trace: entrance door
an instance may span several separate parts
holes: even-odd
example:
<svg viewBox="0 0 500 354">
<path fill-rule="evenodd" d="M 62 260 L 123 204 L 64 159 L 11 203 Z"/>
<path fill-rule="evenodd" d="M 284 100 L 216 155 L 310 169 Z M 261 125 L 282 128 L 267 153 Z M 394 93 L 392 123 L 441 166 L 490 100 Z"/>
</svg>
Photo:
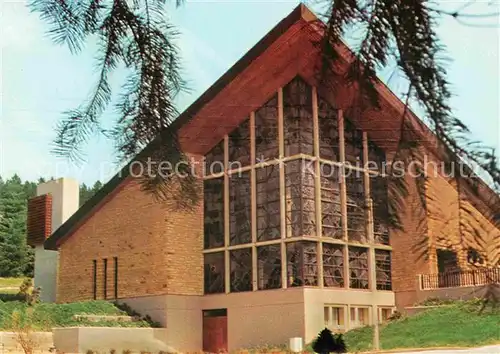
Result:
<svg viewBox="0 0 500 354">
<path fill-rule="evenodd" d="M 215 310 L 203 310 L 203 352 L 214 353 L 227 352 L 227 309 L 219 309 Z"/>
</svg>

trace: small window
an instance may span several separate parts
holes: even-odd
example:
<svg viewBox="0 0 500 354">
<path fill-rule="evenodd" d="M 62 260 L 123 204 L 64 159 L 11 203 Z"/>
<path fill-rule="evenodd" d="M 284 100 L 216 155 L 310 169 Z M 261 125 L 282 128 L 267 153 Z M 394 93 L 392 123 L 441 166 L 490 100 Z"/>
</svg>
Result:
<svg viewBox="0 0 500 354">
<path fill-rule="evenodd" d="M 114 257 L 114 298 L 117 299 L 118 299 L 118 258 L 116 257 Z"/>
<path fill-rule="evenodd" d="M 107 299 L 107 259 L 104 259 L 103 262 L 103 295 L 104 299 Z"/>
<path fill-rule="evenodd" d="M 93 299 L 96 300 L 97 298 L 97 260 L 93 260 Z"/>
<path fill-rule="evenodd" d="M 369 308 L 365 307 L 352 307 L 351 306 L 350 311 L 351 319 L 350 317 L 351 328 L 362 327 L 370 324 L 369 312 Z"/>
<path fill-rule="evenodd" d="M 459 270 L 457 256 L 456 252 L 452 250 L 448 249 L 438 249 L 436 250 L 438 269 L 438 273 L 446 273 L 455 271 Z"/>
<path fill-rule="evenodd" d="M 358 322 L 360 326 L 364 326 L 369 324 L 369 317 L 368 308 L 358 308 Z"/>
<path fill-rule="evenodd" d="M 484 260 L 480 253 L 475 249 L 473 248 L 469 248 L 467 252 L 467 260 L 469 264 L 476 265 L 480 265 L 484 264 Z"/>
<path fill-rule="evenodd" d="M 324 306 L 324 313 L 325 327 L 330 328 L 328 329 L 334 330 L 345 329 L 344 322 L 344 306 Z"/>
<path fill-rule="evenodd" d="M 388 321 L 391 316 L 393 311 L 392 308 L 382 308 L 380 309 L 379 318 L 379 322 L 381 322 L 383 323 Z"/>
</svg>

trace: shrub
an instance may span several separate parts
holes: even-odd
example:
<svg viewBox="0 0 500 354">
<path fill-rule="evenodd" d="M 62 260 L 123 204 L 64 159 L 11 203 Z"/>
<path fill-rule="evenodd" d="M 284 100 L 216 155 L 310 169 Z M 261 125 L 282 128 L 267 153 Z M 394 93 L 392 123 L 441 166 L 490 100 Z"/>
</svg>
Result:
<svg viewBox="0 0 500 354">
<path fill-rule="evenodd" d="M 394 321 L 402 318 L 402 313 L 398 311 L 393 312 L 389 317 L 388 320 L 390 321 Z"/>
<path fill-rule="evenodd" d="M 23 301 L 30 306 L 34 305 L 40 301 L 40 298 L 41 288 L 39 287 L 34 288 L 32 280 L 30 278 L 26 278 L 21 285 L 19 289 L 18 298 L 22 299 L 22 301 Z"/>
<path fill-rule="evenodd" d="M 313 343 L 312 347 L 314 352 L 322 354 L 333 353 L 346 353 L 347 351 L 346 345 L 343 338 L 342 334 L 338 334 L 334 335 L 327 327 L 321 331 L 316 339 Z"/>
</svg>

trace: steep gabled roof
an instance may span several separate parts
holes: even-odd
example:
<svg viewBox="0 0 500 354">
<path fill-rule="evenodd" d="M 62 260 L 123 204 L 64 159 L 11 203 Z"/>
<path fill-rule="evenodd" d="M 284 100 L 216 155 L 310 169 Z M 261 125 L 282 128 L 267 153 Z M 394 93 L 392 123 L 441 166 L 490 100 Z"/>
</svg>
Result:
<svg viewBox="0 0 500 354">
<path fill-rule="evenodd" d="M 316 74 L 320 57 L 320 49 L 317 44 L 320 40 L 324 26 L 312 12 L 304 5 L 300 4 L 253 47 L 177 118 L 161 137 L 162 141 L 167 143 L 177 135 L 182 151 L 195 154 L 204 154 L 224 136 L 238 126 L 250 113 L 264 104 L 276 91 L 298 74 L 312 85 L 318 85 Z M 439 153 L 436 138 L 432 133 L 382 82 L 375 84 L 380 96 L 382 110 L 373 109 L 365 111 L 355 122 L 360 128 L 368 131 L 371 139 L 381 147 L 389 151 L 395 150 L 401 126 L 401 118 L 405 113 L 412 130 Z M 130 162 L 45 241 L 45 248 L 56 250 L 63 240 L 69 236 L 122 188 L 130 175 Z M 352 107 L 356 89 L 347 85 L 342 79 L 329 81 L 330 86 L 317 88 L 335 108 L 348 109 Z M 345 45 L 341 44 L 335 47 L 345 65 L 352 59 L 352 54 Z M 498 199 L 497 195 L 482 182 L 480 194 L 492 195 Z M 148 147 L 138 155 L 138 159 L 148 155 Z"/>
</svg>

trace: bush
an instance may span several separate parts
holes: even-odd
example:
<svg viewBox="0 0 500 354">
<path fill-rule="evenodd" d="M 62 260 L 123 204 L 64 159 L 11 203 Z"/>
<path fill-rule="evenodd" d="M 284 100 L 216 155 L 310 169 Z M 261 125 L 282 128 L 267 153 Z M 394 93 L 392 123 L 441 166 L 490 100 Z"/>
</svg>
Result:
<svg viewBox="0 0 500 354">
<path fill-rule="evenodd" d="M 312 348 L 314 352 L 323 354 L 330 353 L 346 353 L 347 351 L 346 345 L 343 339 L 342 334 L 338 334 L 334 335 L 327 327 L 321 331 L 316 339 L 313 343 Z"/>
<path fill-rule="evenodd" d="M 40 301 L 40 295 L 41 289 L 40 287 L 36 287 L 36 289 L 33 285 L 33 281 L 29 278 L 26 278 L 21 285 L 19 289 L 18 297 L 20 298 L 26 303 L 30 306 L 32 306 Z"/>
<path fill-rule="evenodd" d="M 450 299 L 446 298 L 428 298 L 417 305 L 424 306 L 438 306 L 449 305 L 453 304 L 457 302 L 457 300 Z"/>
<path fill-rule="evenodd" d="M 398 311 L 393 312 L 391 315 L 390 315 L 388 319 L 389 321 L 393 321 L 398 320 L 402 318 L 402 313 Z"/>
</svg>

